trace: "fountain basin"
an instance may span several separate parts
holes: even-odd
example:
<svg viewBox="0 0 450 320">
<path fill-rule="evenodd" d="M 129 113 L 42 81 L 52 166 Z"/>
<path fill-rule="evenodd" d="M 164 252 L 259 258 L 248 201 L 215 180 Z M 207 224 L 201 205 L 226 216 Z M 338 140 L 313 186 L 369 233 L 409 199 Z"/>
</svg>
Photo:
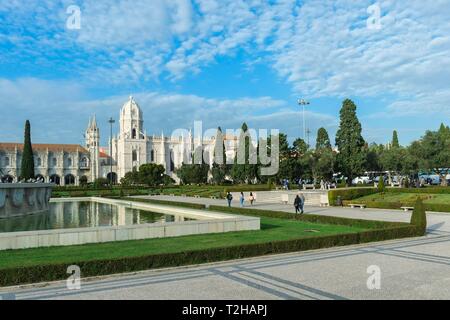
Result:
<svg viewBox="0 0 450 320">
<path fill-rule="evenodd" d="M 49 209 L 49 202 L 51 195 L 51 190 L 54 184 L 38 183 L 0 183 L 0 219 L 44 212 Z"/>
</svg>

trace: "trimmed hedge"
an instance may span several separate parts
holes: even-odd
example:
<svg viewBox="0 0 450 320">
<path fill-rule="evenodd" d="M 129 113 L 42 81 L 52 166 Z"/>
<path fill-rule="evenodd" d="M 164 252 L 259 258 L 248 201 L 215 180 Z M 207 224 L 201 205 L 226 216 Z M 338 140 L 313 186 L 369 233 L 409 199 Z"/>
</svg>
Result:
<svg viewBox="0 0 450 320">
<path fill-rule="evenodd" d="M 139 202 L 166 205 L 181 207 L 196 209 L 204 210 L 207 207 L 203 204 L 194 203 L 180 202 L 171 201 L 163 200 L 151 199 L 133 198 L 123 198 L 123 200 Z"/>
<path fill-rule="evenodd" d="M 410 224 L 398 222 L 391 222 L 371 220 L 367 220 L 346 218 L 329 216 L 317 215 L 312 214 L 302 215 L 292 213 L 276 211 L 242 208 L 219 206 L 215 206 L 211 205 L 208 209 L 213 211 L 228 212 L 236 214 L 252 216 L 285 219 L 292 219 L 314 223 L 337 225 L 342 225 L 356 227 L 361 227 L 370 229 L 391 228 L 408 226 Z"/>
<path fill-rule="evenodd" d="M 331 206 L 335 206 L 336 205 L 336 201 L 340 196 L 342 200 L 351 200 L 365 196 L 370 195 L 377 193 L 378 193 L 378 189 L 376 188 L 371 188 L 365 187 L 367 188 L 357 188 L 339 189 L 335 189 L 331 190 L 328 192 L 329 202 Z"/>
<path fill-rule="evenodd" d="M 382 202 L 384 201 L 373 201 L 365 200 L 363 201 L 359 201 L 360 203 L 365 204 L 369 208 L 382 209 L 386 209 L 399 210 L 403 207 L 414 207 L 416 203 L 410 202 L 405 202 L 393 201 L 395 202 L 388 201 Z M 450 204 L 442 204 L 424 203 L 425 210 L 433 212 L 450 212 Z M 343 201 L 344 206 L 348 206 L 352 201 Z"/>
<path fill-rule="evenodd" d="M 180 266 L 253 257 L 271 254 L 277 254 L 309 250 L 340 246 L 410 237 L 419 236 L 417 227 L 410 225 L 385 229 L 379 229 L 356 233 L 304 238 L 300 239 L 268 242 L 264 243 L 243 245 L 173 253 L 159 254 L 136 257 L 129 257 L 117 259 L 86 261 L 73 261 L 72 263 L 43 265 L 0 270 L 0 286 L 10 286 L 22 284 L 62 280 L 67 279 L 67 267 L 71 265 L 78 265 L 81 270 L 82 276 L 87 277 L 132 272 L 150 269 Z"/>
</svg>

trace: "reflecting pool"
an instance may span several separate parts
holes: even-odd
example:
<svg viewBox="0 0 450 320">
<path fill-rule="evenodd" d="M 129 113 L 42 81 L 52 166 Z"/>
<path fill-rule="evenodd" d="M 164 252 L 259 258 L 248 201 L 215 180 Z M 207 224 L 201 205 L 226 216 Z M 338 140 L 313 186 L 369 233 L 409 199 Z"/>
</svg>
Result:
<svg viewBox="0 0 450 320">
<path fill-rule="evenodd" d="M 104 204 L 93 201 L 74 201 L 70 202 L 60 202 L 50 203 L 49 211 L 43 213 L 11 218 L 0 219 L 0 233 L 7 232 L 32 231 L 41 230 L 98 227 L 123 226 L 167 222 L 179 222 L 193 220 L 185 217 L 170 215 L 136 209 L 121 205 Z"/>
</svg>

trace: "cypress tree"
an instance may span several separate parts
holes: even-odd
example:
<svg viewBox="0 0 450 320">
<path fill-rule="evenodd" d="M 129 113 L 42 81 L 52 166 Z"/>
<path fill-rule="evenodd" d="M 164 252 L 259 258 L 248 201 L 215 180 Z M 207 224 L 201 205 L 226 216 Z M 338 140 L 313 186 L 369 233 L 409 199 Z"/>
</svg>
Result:
<svg viewBox="0 0 450 320">
<path fill-rule="evenodd" d="M 340 126 L 336 136 L 336 145 L 338 148 L 337 161 L 339 170 L 348 178 L 347 182 L 350 186 L 354 177 L 363 173 L 367 157 L 366 158 L 367 150 L 366 145 L 361 133 L 362 133 L 362 128 L 356 114 L 356 106 L 352 100 L 346 99 L 343 104 L 340 114 Z"/>
<path fill-rule="evenodd" d="M 21 178 L 26 180 L 34 178 L 34 162 L 32 146 L 31 141 L 30 124 L 29 120 L 26 120 L 25 127 L 24 140 L 24 144 L 22 157 L 21 164 L 21 175 L 20 173 Z"/>
<path fill-rule="evenodd" d="M 400 146 L 398 138 L 398 134 L 396 130 L 393 131 L 392 146 L 394 148 L 399 148 Z"/>
</svg>

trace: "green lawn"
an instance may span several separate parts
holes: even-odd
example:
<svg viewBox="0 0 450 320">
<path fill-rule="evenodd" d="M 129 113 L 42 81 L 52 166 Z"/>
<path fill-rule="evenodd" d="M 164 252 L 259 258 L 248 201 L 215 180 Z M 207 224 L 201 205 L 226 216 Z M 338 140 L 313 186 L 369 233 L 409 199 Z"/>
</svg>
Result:
<svg viewBox="0 0 450 320">
<path fill-rule="evenodd" d="M 162 253 L 171 253 L 202 249 L 266 242 L 280 240 L 286 240 L 310 237 L 357 232 L 367 230 L 363 228 L 339 225 L 320 224 L 286 219 L 268 218 L 262 217 L 261 222 L 261 231 L 247 231 L 217 234 L 200 235 L 171 238 L 166 238 L 96 244 L 77 246 L 55 247 L 6 251 L 0 251 L 0 269 L 58 263 L 74 263 L 82 261 L 141 256 Z M 308 232 L 308 230 L 316 230 L 320 232 Z"/>
<path fill-rule="evenodd" d="M 388 193 L 382 194 L 378 193 L 378 194 L 369 195 L 353 200 L 355 202 L 362 201 L 362 202 L 366 201 L 389 202 L 414 203 L 418 197 L 422 198 L 425 204 L 427 203 L 434 204 L 450 204 L 450 194 L 429 194 L 421 193 L 423 194 L 413 193 Z"/>
</svg>

